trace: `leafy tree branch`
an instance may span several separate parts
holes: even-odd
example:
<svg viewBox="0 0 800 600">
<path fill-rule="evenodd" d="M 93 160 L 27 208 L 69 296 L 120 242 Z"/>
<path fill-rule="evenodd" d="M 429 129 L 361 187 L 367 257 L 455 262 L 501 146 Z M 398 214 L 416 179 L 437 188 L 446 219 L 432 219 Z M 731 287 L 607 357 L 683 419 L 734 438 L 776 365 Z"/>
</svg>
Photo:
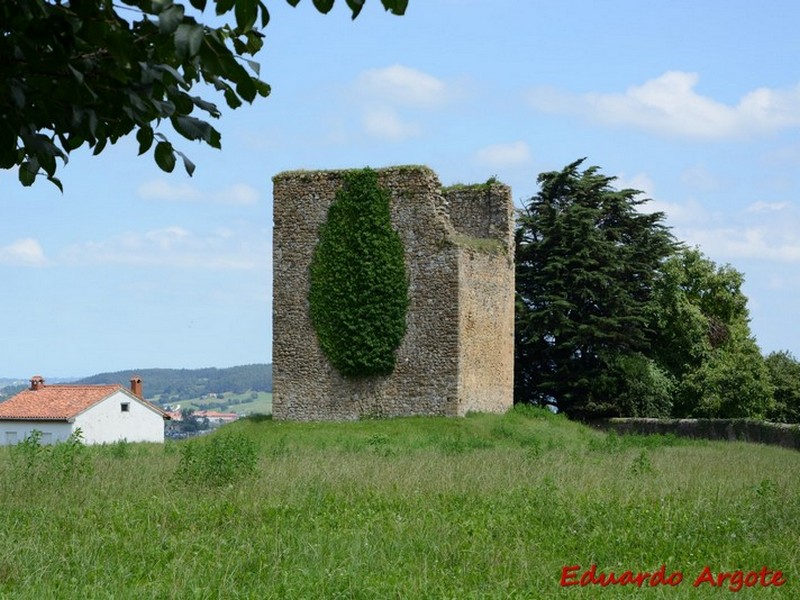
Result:
<svg viewBox="0 0 800 600">
<path fill-rule="evenodd" d="M 221 116 L 217 104 L 191 92 L 199 84 L 211 84 L 232 109 L 270 94 L 270 86 L 260 78 L 259 64 L 251 59 L 263 47 L 263 30 L 269 23 L 270 15 L 264 0 L 189 0 L 188 5 L 170 0 L 6 0 L 0 4 L 0 136 L 0 169 L 17 168 L 20 183 L 29 187 L 40 175 L 62 189 L 56 174 L 59 160 L 66 164 L 71 151 L 88 146 L 95 155 L 134 131 L 141 154 L 151 151 L 159 168 L 170 173 L 180 158 L 188 175 L 196 169 L 190 159 L 176 148 L 166 134 L 154 130 L 166 123 L 183 138 L 221 148 L 221 134 L 206 119 Z M 198 20 L 208 8 L 219 16 L 233 16 L 231 21 L 215 27 Z M 403 14 L 409 0 L 380 0 L 386 10 L 398 15 Z M 323 13 L 330 12 L 335 0 L 313 0 L 314 8 Z M 367 0 L 345 0 L 355 19 Z M 295 7 L 300 0 L 286 0 Z"/>
</svg>

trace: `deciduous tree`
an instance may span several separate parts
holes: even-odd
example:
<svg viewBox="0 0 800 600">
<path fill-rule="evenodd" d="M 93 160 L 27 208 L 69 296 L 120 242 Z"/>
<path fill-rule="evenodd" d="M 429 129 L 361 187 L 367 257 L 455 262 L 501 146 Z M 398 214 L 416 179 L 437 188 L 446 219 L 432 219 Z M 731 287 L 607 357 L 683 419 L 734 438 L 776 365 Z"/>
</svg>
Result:
<svg viewBox="0 0 800 600">
<path fill-rule="evenodd" d="M 156 162 L 163 171 L 172 171 L 179 157 L 190 176 L 196 167 L 184 153 L 176 149 L 159 125 L 168 123 L 180 136 L 220 148 L 220 134 L 206 119 L 221 116 L 217 104 L 200 95 L 203 83 L 215 87 L 231 109 L 269 93 L 270 88 L 260 77 L 259 65 L 249 58 L 262 49 L 262 30 L 269 22 L 269 13 L 263 0 L 189 0 L 189 5 L 171 0 L 2 0 L 0 8 L 0 169 L 18 168 L 20 183 L 29 187 L 41 174 L 61 189 L 56 173 L 58 159 L 66 163 L 70 152 L 85 146 L 98 155 L 107 145 L 135 132 L 140 154 L 152 150 Z M 218 16 L 233 15 L 233 21 L 215 27 L 200 20 L 209 5 Z M 380 0 L 386 10 L 403 15 L 409 0 Z M 313 0 L 313 5 L 324 14 L 331 10 L 336 0 Z M 355 19 L 367 0 L 345 0 Z M 294 7 L 300 0 L 286 0 Z"/>
<path fill-rule="evenodd" d="M 765 362 L 774 390 L 775 407 L 768 416 L 771 421 L 789 423 L 800 423 L 800 362 L 788 351 L 772 352 L 766 357 Z"/>
<path fill-rule="evenodd" d="M 764 417 L 772 406 L 772 387 L 763 358 L 750 330 L 746 295 L 741 291 L 745 276 L 729 265 L 718 266 L 696 249 L 683 248 L 665 262 L 655 286 L 652 318 L 649 328 L 654 332 L 651 357 L 677 381 L 673 417 Z"/>
</svg>

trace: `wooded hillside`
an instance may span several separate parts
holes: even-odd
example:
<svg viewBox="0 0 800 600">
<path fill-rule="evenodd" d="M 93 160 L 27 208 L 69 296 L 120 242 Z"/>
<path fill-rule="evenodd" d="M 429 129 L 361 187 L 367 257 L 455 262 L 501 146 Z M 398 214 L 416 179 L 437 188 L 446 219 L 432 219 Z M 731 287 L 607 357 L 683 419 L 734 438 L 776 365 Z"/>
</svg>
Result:
<svg viewBox="0 0 800 600">
<path fill-rule="evenodd" d="M 143 379 L 143 391 L 146 398 L 151 399 L 157 396 L 163 402 L 171 402 L 201 397 L 206 394 L 227 392 L 240 393 L 251 391 L 272 392 L 272 364 L 254 364 L 227 368 L 179 369 L 165 369 L 161 368 L 130 370 L 99 374 L 79 380 L 80 384 L 99 384 L 118 383 L 127 386 L 134 375 Z"/>
</svg>

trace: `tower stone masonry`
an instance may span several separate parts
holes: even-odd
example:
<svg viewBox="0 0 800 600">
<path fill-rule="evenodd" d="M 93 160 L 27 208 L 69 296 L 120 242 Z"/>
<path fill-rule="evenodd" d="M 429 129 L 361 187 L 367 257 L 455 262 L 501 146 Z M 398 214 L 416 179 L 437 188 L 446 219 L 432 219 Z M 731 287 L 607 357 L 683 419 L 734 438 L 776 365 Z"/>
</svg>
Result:
<svg viewBox="0 0 800 600">
<path fill-rule="evenodd" d="M 343 182 L 344 171 L 291 171 L 274 176 L 273 289 L 273 416 L 280 420 L 353 420 L 363 418 L 427 415 L 463 416 L 468 412 L 505 412 L 513 404 L 514 315 L 514 236 L 513 205 L 510 187 L 496 182 L 443 189 L 435 173 L 427 167 L 401 166 L 376 170 L 380 185 L 390 192 L 392 225 L 403 240 L 409 297 L 406 334 L 398 349 L 395 370 L 388 376 L 342 378 L 320 349 L 309 314 L 309 268 L 321 225 L 326 221 L 329 208 Z"/>
</svg>

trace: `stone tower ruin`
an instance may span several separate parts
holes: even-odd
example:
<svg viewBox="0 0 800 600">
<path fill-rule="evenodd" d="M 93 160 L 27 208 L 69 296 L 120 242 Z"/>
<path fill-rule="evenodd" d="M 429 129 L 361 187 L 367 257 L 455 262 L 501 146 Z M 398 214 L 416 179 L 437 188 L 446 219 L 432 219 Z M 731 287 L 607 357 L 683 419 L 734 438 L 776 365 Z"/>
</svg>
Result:
<svg viewBox="0 0 800 600">
<path fill-rule="evenodd" d="M 281 173 L 274 177 L 273 297 L 273 416 L 285 420 L 352 420 L 362 418 L 427 415 L 464 416 L 468 411 L 503 412 L 511 407 L 513 400 L 514 297 L 514 242 L 513 205 L 510 187 L 494 182 L 443 189 L 435 173 L 426 167 L 409 166 L 377 169 L 380 186 L 389 190 L 392 226 L 399 234 L 404 246 L 409 301 L 405 335 L 396 355 L 396 366 L 390 375 L 347 379 L 339 374 L 321 350 L 309 314 L 309 268 L 322 224 L 342 182 L 345 171 L 302 171 Z"/>
</svg>

